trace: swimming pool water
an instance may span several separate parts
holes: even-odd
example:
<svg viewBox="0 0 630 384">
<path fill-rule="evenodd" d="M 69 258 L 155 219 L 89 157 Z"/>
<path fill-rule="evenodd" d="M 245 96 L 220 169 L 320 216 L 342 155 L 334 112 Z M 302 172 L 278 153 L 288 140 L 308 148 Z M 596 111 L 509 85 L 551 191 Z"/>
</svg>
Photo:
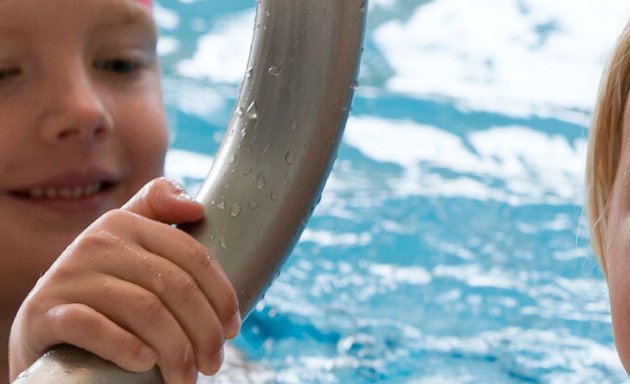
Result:
<svg viewBox="0 0 630 384">
<path fill-rule="evenodd" d="M 359 86 L 339 156 L 316 211 L 283 272 L 246 322 L 242 334 L 234 342 L 252 364 L 251 383 L 620 383 L 627 380 L 613 347 L 606 287 L 588 244 L 588 232 L 582 208 L 583 165 L 589 115 L 606 55 L 630 13 L 627 1 L 523 0 L 372 0 Z M 173 136 L 166 172 L 195 188 L 208 170 L 228 122 L 245 67 L 253 23 L 254 1 L 159 0 L 155 8 L 161 31 L 160 54 L 163 62 L 165 98 Z"/>
</svg>

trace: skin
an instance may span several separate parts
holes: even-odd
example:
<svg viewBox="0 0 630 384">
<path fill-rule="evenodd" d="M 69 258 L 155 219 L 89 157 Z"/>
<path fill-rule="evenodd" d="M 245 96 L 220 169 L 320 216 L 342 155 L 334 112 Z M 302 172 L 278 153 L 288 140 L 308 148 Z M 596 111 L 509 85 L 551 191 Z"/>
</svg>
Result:
<svg viewBox="0 0 630 384">
<path fill-rule="evenodd" d="M 623 365 L 627 372 L 630 372 L 630 278 L 630 232 L 630 104 L 630 97 L 626 103 L 623 121 L 623 139 L 620 162 L 612 193 L 608 219 L 610 224 L 606 235 L 608 280 L 613 330 L 617 350 Z"/>
<path fill-rule="evenodd" d="M 134 372 L 147 370 L 158 364 L 167 384 L 194 383 L 198 371 L 214 374 L 222 362 L 222 342 L 238 333 L 240 325 L 236 295 L 225 274 L 201 244 L 171 225 L 199 220 L 204 216 L 203 207 L 189 198 L 180 187 L 161 177 L 168 140 L 155 47 L 156 30 L 149 8 L 131 0 L 4 0 L 0 1 L 0 217 L 0 337 L 9 343 L 9 351 L 0 352 L 0 380 L 12 379 L 49 348 L 62 342 L 77 345 Z"/>
</svg>

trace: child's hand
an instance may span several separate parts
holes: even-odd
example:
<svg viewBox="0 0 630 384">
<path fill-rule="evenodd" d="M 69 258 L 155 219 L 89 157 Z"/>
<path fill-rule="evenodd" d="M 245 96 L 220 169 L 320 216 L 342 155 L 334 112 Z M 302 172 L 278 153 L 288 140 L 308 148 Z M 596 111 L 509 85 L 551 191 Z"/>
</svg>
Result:
<svg viewBox="0 0 630 384">
<path fill-rule="evenodd" d="M 21 307 L 13 325 L 10 340 L 10 366 L 12 378 L 29 366 L 48 349 L 58 344 L 67 343 L 83 348 L 130 371 L 145 371 L 158 364 L 167 384 L 195 383 L 198 370 L 206 374 L 215 373 L 221 365 L 224 339 L 235 337 L 241 327 L 236 294 L 221 268 L 200 243 L 171 225 L 196 221 L 204 216 L 203 206 L 192 200 L 180 189 L 165 179 L 157 179 L 146 186 L 123 207 L 105 214 L 79 235 L 38 282 Z"/>
</svg>

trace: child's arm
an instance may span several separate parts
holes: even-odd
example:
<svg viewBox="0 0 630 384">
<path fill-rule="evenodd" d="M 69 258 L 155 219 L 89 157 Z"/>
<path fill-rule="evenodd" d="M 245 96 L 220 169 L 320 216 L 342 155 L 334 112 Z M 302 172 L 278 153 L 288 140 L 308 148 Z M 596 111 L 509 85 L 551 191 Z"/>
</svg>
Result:
<svg viewBox="0 0 630 384">
<path fill-rule="evenodd" d="M 165 179 L 157 179 L 146 186 L 122 208 L 105 214 L 79 235 L 38 282 L 21 307 L 13 324 L 9 346 L 10 371 L 12 379 L 52 346 L 63 343 L 77 345 L 130 371 L 145 371 L 158 364 L 167 384 L 194 383 L 198 369 L 207 375 L 216 372 L 222 361 L 222 346 L 225 339 L 234 337 L 241 327 L 236 294 L 221 268 L 200 243 L 171 225 L 200 220 L 204 213 L 203 206 L 192 200 L 180 189 Z"/>
</svg>

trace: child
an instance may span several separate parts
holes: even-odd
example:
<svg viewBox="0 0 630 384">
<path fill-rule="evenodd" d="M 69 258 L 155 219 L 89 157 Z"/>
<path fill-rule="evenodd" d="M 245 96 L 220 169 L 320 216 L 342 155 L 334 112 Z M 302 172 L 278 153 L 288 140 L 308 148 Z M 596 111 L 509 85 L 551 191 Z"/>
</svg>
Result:
<svg viewBox="0 0 630 384">
<path fill-rule="evenodd" d="M 630 173 L 630 77 L 630 23 L 620 37 L 603 79 L 591 129 L 586 179 L 589 214 L 592 230 L 592 243 L 605 274 L 609 290 L 614 338 L 619 355 L 626 371 L 630 373 Z"/>
<path fill-rule="evenodd" d="M 241 324 L 235 292 L 219 266 L 198 242 L 171 225 L 202 219 L 204 209 L 170 181 L 160 178 L 168 139 L 162 102 L 156 53 L 156 30 L 148 0 L 1 0 L 0 5 L 0 237 L 0 336 L 10 347 L 0 355 L 0 383 L 12 380 L 49 348 L 62 343 L 74 344 L 132 371 L 145 371 L 158 364 L 167 384 L 194 383 L 198 371 L 211 375 L 221 365 L 223 340 L 237 335 Z"/>
</svg>

